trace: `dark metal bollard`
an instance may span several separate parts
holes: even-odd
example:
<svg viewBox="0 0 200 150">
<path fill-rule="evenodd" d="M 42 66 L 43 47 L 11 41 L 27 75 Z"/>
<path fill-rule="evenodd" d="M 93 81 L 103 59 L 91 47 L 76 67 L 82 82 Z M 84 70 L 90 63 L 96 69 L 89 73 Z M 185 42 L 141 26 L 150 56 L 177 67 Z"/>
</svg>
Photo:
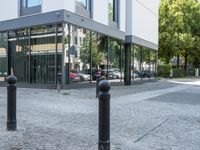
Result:
<svg viewBox="0 0 200 150">
<path fill-rule="evenodd" d="M 100 77 L 102 76 L 100 75 L 98 76 L 96 76 L 96 98 L 98 98 L 99 91 L 99 87 L 98 86 L 100 81 L 101 81 Z"/>
<path fill-rule="evenodd" d="M 17 89 L 16 84 L 17 78 L 13 75 L 11 75 L 7 77 L 7 83 L 8 81 L 7 90 L 7 130 L 10 131 L 15 131 L 17 129 L 16 112 L 16 91 Z"/>
<path fill-rule="evenodd" d="M 61 79 L 61 73 L 58 73 L 57 76 L 57 91 L 60 92 L 61 88 L 61 81 L 62 77 Z"/>
<path fill-rule="evenodd" d="M 109 94 L 110 87 L 110 83 L 106 80 L 102 80 L 101 82 L 100 80 L 99 87 L 100 92 L 99 95 L 99 135 L 98 146 L 98 150 L 110 150 L 110 92 Z"/>
</svg>

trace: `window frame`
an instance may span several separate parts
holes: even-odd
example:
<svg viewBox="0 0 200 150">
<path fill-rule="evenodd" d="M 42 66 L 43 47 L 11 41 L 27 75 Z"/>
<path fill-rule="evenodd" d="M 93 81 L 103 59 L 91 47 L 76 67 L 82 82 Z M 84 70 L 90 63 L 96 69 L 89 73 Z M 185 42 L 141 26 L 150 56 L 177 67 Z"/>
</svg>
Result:
<svg viewBox="0 0 200 150">
<path fill-rule="evenodd" d="M 75 0 L 75 12 L 83 16 L 90 18 L 92 18 L 92 8 L 93 0 L 85 0 L 86 7 L 83 3 L 83 5 L 80 5 L 81 1 L 82 0 Z"/>
<path fill-rule="evenodd" d="M 118 28 L 119 20 L 119 4 L 120 6 L 119 0 L 111 0 L 113 4 L 112 9 L 112 20 L 110 20 L 111 18 L 110 17 L 110 13 L 109 8 L 110 0 L 108 3 L 108 15 L 109 25 L 113 27 Z"/>
<path fill-rule="evenodd" d="M 41 13 L 42 5 L 42 0 L 40 0 L 40 4 L 29 7 L 28 6 L 28 0 L 19 0 L 19 8 L 20 6 L 19 12 L 19 16 L 31 15 L 32 14 Z"/>
<path fill-rule="evenodd" d="M 91 0 L 85 0 L 85 4 L 82 4 L 84 5 L 86 10 L 90 11 L 91 4 Z M 75 0 L 76 5 L 79 5 L 78 3 L 81 3 L 81 0 Z M 80 5 L 80 6 L 81 6 L 81 5 Z"/>
</svg>

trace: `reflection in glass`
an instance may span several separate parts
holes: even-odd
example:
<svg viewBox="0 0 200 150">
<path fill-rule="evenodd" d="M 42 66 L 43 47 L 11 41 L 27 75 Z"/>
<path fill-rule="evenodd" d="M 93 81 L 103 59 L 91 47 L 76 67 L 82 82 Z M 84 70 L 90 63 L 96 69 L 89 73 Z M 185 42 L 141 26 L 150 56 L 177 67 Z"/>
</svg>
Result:
<svg viewBox="0 0 200 150">
<path fill-rule="evenodd" d="M 134 44 L 132 47 L 132 65 L 135 68 L 131 67 L 132 74 L 132 78 L 136 79 L 134 80 L 141 78 L 141 79 L 145 79 L 153 77 L 153 78 L 156 77 L 156 62 L 157 52 L 148 48 L 139 46 L 139 45 Z M 134 60 L 133 58 L 134 56 Z"/>
<path fill-rule="evenodd" d="M 89 10 L 90 0 L 76 0 L 76 5 L 78 5 L 84 8 L 85 9 Z"/>
<path fill-rule="evenodd" d="M 131 60 L 132 64 L 131 69 L 131 76 L 132 80 L 136 80 L 141 78 L 141 73 L 142 57 L 142 51 L 141 46 L 135 45 L 135 43 L 132 47 L 131 56 Z"/>
<path fill-rule="evenodd" d="M 19 83 L 20 82 L 27 83 L 29 82 L 29 31 L 26 27 L 25 29 L 23 29 L 15 31 L 10 31 L 9 34 L 8 41 L 9 47 L 10 52 L 11 50 L 11 67 L 14 74 L 17 78 Z"/>
<path fill-rule="evenodd" d="M 157 51 L 153 50 L 151 50 L 150 53 L 150 69 L 151 77 L 155 77 L 156 79 L 156 73 L 157 75 L 156 70 L 156 63 Z"/>
<path fill-rule="evenodd" d="M 121 52 L 121 41 L 113 39 L 114 38 L 110 38 L 109 42 L 108 59 L 108 68 L 109 66 L 108 75 L 108 79 L 117 81 L 119 82 L 123 77 L 121 65 L 122 65 Z"/>
<path fill-rule="evenodd" d="M 7 33 L 0 33 L 0 81 L 5 81 L 7 74 L 7 48 L 8 50 L 7 45 Z"/>
<path fill-rule="evenodd" d="M 143 47 L 142 55 L 143 59 L 142 63 L 141 74 L 142 78 L 150 78 L 150 70 L 149 61 L 149 57 L 150 49 Z"/>
<path fill-rule="evenodd" d="M 90 32 L 87 30 L 86 29 L 70 25 L 66 25 L 65 28 L 65 50 L 66 54 L 64 59 L 65 69 L 64 73 L 65 75 L 65 83 L 70 83 L 85 82 L 89 82 L 91 78 L 90 73 Z"/>
<path fill-rule="evenodd" d="M 108 9 L 109 15 L 108 13 L 109 17 L 109 21 L 112 22 L 118 22 L 118 0 L 109 0 L 108 5 Z"/>
<path fill-rule="evenodd" d="M 23 0 L 22 3 L 25 8 L 28 8 L 41 5 L 41 0 Z"/>
<path fill-rule="evenodd" d="M 108 8 L 109 10 L 109 20 L 112 21 L 113 21 L 114 15 L 114 11 L 113 0 L 109 0 Z"/>
<path fill-rule="evenodd" d="M 31 83 L 44 83 L 51 84 L 56 82 L 56 69 L 57 69 L 55 64 L 56 56 L 56 49 L 55 38 L 56 32 L 55 34 L 56 29 L 54 25 L 49 25 L 47 26 L 39 26 L 32 28 L 31 29 L 31 59 L 30 57 L 31 63 L 30 67 L 31 71 Z"/>
<path fill-rule="evenodd" d="M 108 44 L 108 37 L 104 35 L 97 33 L 93 33 L 92 36 L 92 79 L 95 80 L 98 76 L 107 78 L 108 62 L 108 56 L 107 51 L 108 47 L 107 42 Z"/>
</svg>

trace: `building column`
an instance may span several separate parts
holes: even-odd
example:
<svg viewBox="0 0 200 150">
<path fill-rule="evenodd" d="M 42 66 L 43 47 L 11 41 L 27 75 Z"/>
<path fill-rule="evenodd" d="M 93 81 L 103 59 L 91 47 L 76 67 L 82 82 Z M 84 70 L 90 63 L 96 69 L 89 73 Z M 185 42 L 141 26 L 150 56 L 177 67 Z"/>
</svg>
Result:
<svg viewBox="0 0 200 150">
<path fill-rule="evenodd" d="M 125 64 L 124 79 L 124 84 L 127 85 L 131 85 L 131 43 L 125 43 Z"/>
<path fill-rule="evenodd" d="M 66 77 L 65 70 L 65 57 L 66 53 L 65 48 L 65 29 L 64 31 L 65 27 L 65 25 L 63 22 L 62 27 L 62 59 L 61 57 L 62 61 L 61 59 L 62 63 L 61 61 L 62 70 L 61 68 L 62 76 L 61 74 L 62 78 L 62 82 L 61 80 L 62 84 L 61 82 L 62 86 L 62 88 L 65 84 Z"/>
<path fill-rule="evenodd" d="M 11 70 L 12 66 L 11 61 L 11 50 L 12 50 L 10 42 L 8 40 L 8 44 L 7 57 L 7 76 L 11 75 Z"/>
</svg>

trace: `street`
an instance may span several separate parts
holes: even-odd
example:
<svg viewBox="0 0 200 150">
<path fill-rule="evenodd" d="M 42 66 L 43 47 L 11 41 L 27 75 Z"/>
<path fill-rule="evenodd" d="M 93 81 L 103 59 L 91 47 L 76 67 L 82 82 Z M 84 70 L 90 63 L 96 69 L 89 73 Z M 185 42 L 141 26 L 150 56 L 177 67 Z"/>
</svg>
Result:
<svg viewBox="0 0 200 150">
<path fill-rule="evenodd" d="M 200 148 L 200 89 L 200 79 L 188 79 L 166 80 L 166 79 L 129 86 L 119 86 L 111 87 L 111 149 L 114 150 L 199 150 Z M 95 98 L 95 88 L 65 90 L 59 93 L 55 90 L 29 89 L 21 88 L 17 89 L 17 132 L 10 132 L 6 131 L 6 113 L 7 109 L 6 94 L 6 87 L 0 87 L 0 150 L 97 150 L 98 138 L 98 99 Z"/>
</svg>

